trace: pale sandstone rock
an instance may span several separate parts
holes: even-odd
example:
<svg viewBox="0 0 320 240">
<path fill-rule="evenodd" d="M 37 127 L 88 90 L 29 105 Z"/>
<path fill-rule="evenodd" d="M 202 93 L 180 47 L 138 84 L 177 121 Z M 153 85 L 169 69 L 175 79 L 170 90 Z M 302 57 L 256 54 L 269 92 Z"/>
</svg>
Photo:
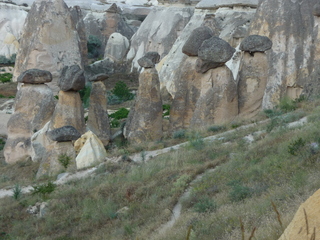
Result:
<svg viewBox="0 0 320 240">
<path fill-rule="evenodd" d="M 202 75 L 201 80 L 201 89 L 200 96 L 196 104 L 195 110 L 192 117 L 190 125 L 193 127 L 206 126 L 214 124 L 221 124 L 232 121 L 238 114 L 238 98 L 236 82 L 234 81 L 232 73 L 227 66 L 223 66 L 218 68 L 213 69 Z"/>
<path fill-rule="evenodd" d="M 75 143 L 75 147 L 77 144 L 81 145 L 83 141 L 85 142 L 76 158 L 76 165 L 78 170 L 81 169 L 99 164 L 105 160 L 107 155 L 106 151 L 102 143 L 96 135 L 90 131 L 89 131 L 82 135 L 81 138 Z"/>
<path fill-rule="evenodd" d="M 85 131 L 84 112 L 80 96 L 78 92 L 71 91 L 65 92 L 60 90 L 58 95 L 59 99 L 53 114 L 51 120 L 50 128 L 53 129 L 62 127 L 67 126 L 72 126 L 78 130 L 80 134 L 84 133 Z"/>
<path fill-rule="evenodd" d="M 127 121 L 124 134 L 127 139 L 132 142 L 137 142 L 137 143 L 149 140 L 155 141 L 161 139 L 163 134 L 162 129 L 162 100 L 160 94 L 160 87 L 158 73 L 155 68 L 147 68 L 140 74 L 139 79 L 139 87 L 137 95 L 135 102 L 134 107 L 131 108 Z"/>
<path fill-rule="evenodd" d="M 280 240 L 290 240 L 313 239 L 317 239 L 320 234 L 320 217 L 319 219 L 320 211 L 320 201 L 319 203 L 320 195 L 320 190 L 318 190 L 300 206 L 293 219 L 289 225 L 279 239 Z M 308 226 L 308 231 L 307 229 L 305 212 L 307 216 Z M 311 238 L 313 234 L 315 234 L 315 238 Z"/>
<path fill-rule="evenodd" d="M 19 90 L 15 99 L 15 111 L 10 118 L 7 125 L 8 133 L 8 138 L 4 150 L 6 162 L 11 164 L 23 159 L 31 155 L 31 136 L 45 125 L 50 119 L 54 111 L 55 103 L 52 91 L 46 84 L 24 84 Z"/>
<path fill-rule="evenodd" d="M 28 14 L 24 27 L 23 35 L 21 36 L 20 47 L 18 52 L 13 77 L 14 82 L 20 74 L 26 70 L 36 68 L 50 71 L 53 76 L 53 81 L 48 85 L 56 92 L 58 91 L 57 82 L 60 76 L 61 71 L 63 67 L 71 63 L 81 65 L 82 63 L 82 59 L 78 33 L 70 12 L 67 6 L 63 0 L 52 0 L 46 1 L 40 0 L 36 0 L 33 4 Z"/>
<path fill-rule="evenodd" d="M 104 58 L 109 57 L 115 60 L 115 61 L 119 61 L 123 60 L 127 53 L 129 49 L 130 45 L 129 40 L 125 37 L 123 36 L 119 33 L 114 33 L 112 34 L 111 34 L 107 43 L 104 54 Z"/>
<path fill-rule="evenodd" d="M 246 119 L 250 119 L 258 114 L 262 109 L 262 101 L 264 92 L 267 84 L 268 75 L 268 61 L 267 57 L 265 53 L 256 53 L 252 56 L 246 52 L 243 56 L 241 65 L 242 64 L 241 68 L 239 72 L 238 89 L 239 113 L 241 117 Z"/>
<path fill-rule="evenodd" d="M 101 81 L 92 81 L 92 87 L 90 97 L 90 102 L 88 116 L 87 127 L 100 139 L 104 146 L 107 146 L 110 140 L 111 134 L 108 115 L 107 106 L 107 100 L 106 89 L 105 84 Z"/>
</svg>

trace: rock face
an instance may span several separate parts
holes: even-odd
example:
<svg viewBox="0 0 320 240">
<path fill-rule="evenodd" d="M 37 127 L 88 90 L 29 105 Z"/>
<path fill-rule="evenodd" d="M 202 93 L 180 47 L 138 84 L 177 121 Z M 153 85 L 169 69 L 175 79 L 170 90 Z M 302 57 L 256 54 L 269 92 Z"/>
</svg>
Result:
<svg viewBox="0 0 320 240">
<path fill-rule="evenodd" d="M 128 39 L 120 34 L 121 33 L 113 33 L 109 38 L 109 39 L 106 46 L 104 54 L 104 58 L 109 57 L 115 60 L 115 61 L 119 61 L 123 60 L 129 50 L 130 44 Z"/>
<path fill-rule="evenodd" d="M 96 81 L 99 76 L 96 76 L 96 78 L 90 79 L 92 82 L 92 87 L 90 97 L 90 102 L 88 116 L 87 127 L 100 139 L 104 146 L 107 146 L 110 140 L 111 134 L 108 116 L 107 105 L 107 97 L 106 93 L 107 91 L 105 85 L 102 81 Z"/>
<path fill-rule="evenodd" d="M 269 1 L 261 1 L 255 16 L 253 20 L 249 31 L 249 35 L 259 35 L 268 37 L 273 42 L 273 46 L 271 50 L 267 52 L 269 68 L 266 90 L 264 94 L 262 108 L 272 108 L 277 105 L 280 99 L 287 95 L 288 91 L 293 88 L 307 88 L 307 85 L 310 84 L 310 77 L 316 82 L 317 76 L 313 74 L 318 65 L 316 62 L 318 58 L 315 53 L 319 46 L 317 43 L 316 17 L 312 16 L 313 6 L 319 2 L 315 0 L 287 1 L 267 0 Z M 270 11 L 270 9 L 277 9 L 277 11 Z"/>
<path fill-rule="evenodd" d="M 159 80 L 158 73 L 155 68 L 147 68 L 140 74 L 139 79 L 139 87 L 134 107 L 131 108 L 125 128 L 124 136 L 131 142 L 135 142 L 137 143 L 149 140 L 153 141 L 161 139 L 163 134 L 162 129 L 162 100 L 160 94 L 160 85 Z"/>
<path fill-rule="evenodd" d="M 252 53 L 257 52 L 264 52 L 272 48 L 272 42 L 268 37 L 256 35 L 250 35 L 243 40 L 240 46 L 240 50 Z"/>
<path fill-rule="evenodd" d="M 0 54 L 8 58 L 14 54 L 16 54 L 19 48 L 19 41 L 21 36 L 21 32 L 23 27 L 23 24 L 27 16 L 27 12 L 25 11 L 24 7 L 6 4 L 7 3 L 0 3 L 0 17 L 1 15 L 0 22 Z"/>
<path fill-rule="evenodd" d="M 132 66 L 135 69 L 141 69 L 137 62 L 146 52 L 153 51 L 158 52 L 162 58 L 167 55 L 175 41 L 179 37 L 181 32 L 189 21 L 193 14 L 193 9 L 189 8 L 177 8 L 173 7 L 167 8 L 163 7 L 163 8 L 157 7 L 159 8 L 154 8 L 143 22 L 140 27 L 131 40 L 131 45 L 130 50 L 127 56 L 128 59 L 133 59 Z"/>
<path fill-rule="evenodd" d="M 58 94 L 59 99 L 53 114 L 50 125 L 50 129 L 54 129 L 59 128 L 66 126 L 73 126 L 82 135 L 85 131 L 84 112 L 82 104 L 79 93 L 74 91 L 59 91 L 59 96 Z"/>
<path fill-rule="evenodd" d="M 201 76 L 201 90 L 199 99 L 197 101 L 193 115 L 191 121 L 191 126 L 195 127 L 204 126 L 215 124 L 220 124 L 228 122 L 238 115 L 238 98 L 236 82 L 234 81 L 232 73 L 227 66 L 224 66 L 210 70 Z"/>
<path fill-rule="evenodd" d="M 320 208 L 319 202 L 320 194 L 320 190 L 318 190 L 300 206 L 293 219 L 282 235 L 278 240 L 284 240 L 288 239 L 292 240 L 311 239 L 317 239 L 320 233 L 320 218 L 319 220 Z M 307 230 L 305 212 L 307 216 L 308 226 Z M 315 235 L 316 238 L 311 237 Z"/>
<path fill-rule="evenodd" d="M 39 84 L 44 83 L 48 83 L 52 81 L 52 74 L 48 71 L 36 69 L 29 69 L 21 74 L 18 78 L 17 81 L 20 83 Z"/>
<path fill-rule="evenodd" d="M 75 147 L 79 149 L 80 149 L 80 151 L 76 158 L 76 166 L 78 170 L 81 169 L 99 164 L 105 160 L 107 155 L 106 151 L 102 143 L 97 136 L 90 131 L 89 131 L 82 135 L 81 138 L 76 142 L 75 143 Z"/>
<path fill-rule="evenodd" d="M 60 128 L 54 129 L 52 130 L 47 133 L 49 138 L 53 141 L 62 142 L 71 141 L 76 140 L 81 137 L 81 135 L 74 127 L 70 126 L 65 126 Z"/>
<path fill-rule="evenodd" d="M 65 66 L 62 70 L 58 85 L 62 91 L 78 91 L 84 88 L 85 86 L 85 81 L 84 72 L 78 65 L 74 65 L 72 66 Z"/>
<path fill-rule="evenodd" d="M 72 64 L 77 64 L 81 66 L 82 60 L 80 45 L 79 39 L 80 39 L 70 12 L 63 0 L 52 0 L 46 1 L 40 0 L 36 0 L 33 4 L 27 16 L 22 37 L 21 36 L 20 47 L 17 56 L 13 77 L 14 81 L 23 72 L 28 69 L 37 68 L 50 71 L 53 76 L 53 82 L 48 85 L 56 92 L 58 91 L 57 82 L 61 71 L 64 66 Z"/>
<path fill-rule="evenodd" d="M 33 133 L 41 129 L 50 119 L 53 113 L 55 105 L 53 94 L 49 87 L 44 84 L 24 84 L 19 90 L 15 99 L 15 112 L 11 117 L 7 125 L 8 131 L 8 139 L 4 149 L 4 153 L 6 162 L 11 164 L 30 156 L 31 156 L 31 137 Z"/>
<path fill-rule="evenodd" d="M 212 31 L 209 27 L 203 26 L 201 27 L 199 27 L 193 30 L 189 37 L 182 48 L 182 52 L 187 55 L 190 56 L 198 56 L 198 51 L 204 41 L 211 38 L 214 35 Z"/>
<path fill-rule="evenodd" d="M 267 84 L 268 75 L 268 60 L 266 54 L 261 52 L 255 53 L 253 57 L 250 53 L 246 52 L 243 56 L 241 65 L 242 64 L 241 68 L 239 72 L 238 88 L 239 106 L 239 111 L 241 118 L 250 119 L 258 114 L 262 109 L 262 101 L 265 89 Z"/>
</svg>

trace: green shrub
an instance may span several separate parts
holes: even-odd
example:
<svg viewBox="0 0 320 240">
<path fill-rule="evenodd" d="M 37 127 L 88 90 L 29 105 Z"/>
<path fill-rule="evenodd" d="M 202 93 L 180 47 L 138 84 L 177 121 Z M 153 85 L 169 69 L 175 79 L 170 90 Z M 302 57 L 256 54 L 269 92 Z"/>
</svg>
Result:
<svg viewBox="0 0 320 240">
<path fill-rule="evenodd" d="M 246 186 L 242 185 L 242 183 L 238 181 L 233 181 L 228 184 L 229 185 L 233 188 L 229 194 L 229 199 L 233 202 L 238 202 L 243 200 L 252 196 L 252 192 L 250 188 Z"/>
<path fill-rule="evenodd" d="M 8 58 L 2 55 L 0 55 L 0 64 L 11 65 L 15 63 L 16 58 L 16 54 L 14 54 L 9 57 L 11 58 Z"/>
<path fill-rule="evenodd" d="M 200 197 L 196 203 L 194 204 L 193 209 L 196 213 L 197 212 L 201 213 L 214 211 L 217 207 L 217 204 L 213 201 L 215 200 L 208 198 L 210 197 L 204 196 L 206 197 Z"/>
<path fill-rule="evenodd" d="M 299 151 L 305 146 L 306 143 L 301 137 L 296 140 L 290 143 L 288 147 L 288 152 L 292 155 L 296 156 Z"/>
<path fill-rule="evenodd" d="M 208 129 L 208 131 L 214 132 L 218 132 L 221 131 L 226 130 L 226 127 L 224 126 L 219 126 L 215 125 L 217 126 L 210 126 Z"/>
<path fill-rule="evenodd" d="M 3 150 L 4 146 L 6 142 L 2 139 L 0 139 L 0 151 Z"/>
<path fill-rule="evenodd" d="M 100 49 L 102 44 L 100 39 L 97 36 L 93 35 L 89 35 L 88 42 L 87 40 L 88 57 L 91 58 L 95 58 L 99 57 L 99 55 Z"/>
<path fill-rule="evenodd" d="M 56 187 L 56 186 L 53 182 L 49 181 L 47 184 L 43 184 L 38 186 L 33 186 L 32 195 L 39 195 L 44 199 L 46 199 L 48 195 L 54 191 Z"/>
<path fill-rule="evenodd" d="M 201 150 L 205 147 L 205 143 L 203 139 L 199 134 L 195 134 L 194 136 L 189 137 L 189 145 L 190 147 L 195 149 L 196 150 Z"/>
<path fill-rule="evenodd" d="M 58 156 L 58 160 L 62 166 L 66 169 L 67 169 L 67 168 L 70 163 L 71 159 L 68 155 L 64 154 L 61 154 Z"/>
<path fill-rule="evenodd" d="M 120 108 L 119 110 L 114 113 L 110 114 L 109 117 L 119 120 L 120 119 L 128 118 L 127 117 L 129 113 L 129 110 L 125 108 Z"/>
<path fill-rule="evenodd" d="M 168 104 L 164 104 L 163 107 L 163 117 L 171 115 L 170 114 L 170 110 L 171 106 Z"/>
<path fill-rule="evenodd" d="M 17 200 L 21 197 L 22 193 L 22 189 L 20 185 L 19 184 L 15 184 L 15 186 L 13 190 L 13 195 L 12 197 L 16 200 Z"/>
<path fill-rule="evenodd" d="M 89 105 L 90 96 L 91 92 L 91 86 L 87 85 L 87 86 L 79 91 L 80 97 L 84 107 L 87 108 Z"/>
<path fill-rule="evenodd" d="M 134 96 L 130 91 L 130 90 L 126 84 L 122 81 L 118 81 L 115 85 L 115 86 L 111 92 L 113 95 L 117 96 L 120 100 L 125 101 L 130 100 L 134 98 Z"/>
<path fill-rule="evenodd" d="M 175 131 L 174 131 L 172 135 L 173 138 L 176 139 L 182 139 L 186 137 L 186 130 L 182 129 L 179 130 Z"/>
<path fill-rule="evenodd" d="M 279 103 L 278 107 L 281 111 L 286 112 L 294 111 L 297 107 L 296 101 L 293 100 L 288 97 L 285 97 L 281 99 Z"/>
<path fill-rule="evenodd" d="M 3 83 L 10 82 L 12 78 L 13 75 L 10 73 L 2 73 L 4 74 L 0 74 L 0 81 Z"/>
</svg>

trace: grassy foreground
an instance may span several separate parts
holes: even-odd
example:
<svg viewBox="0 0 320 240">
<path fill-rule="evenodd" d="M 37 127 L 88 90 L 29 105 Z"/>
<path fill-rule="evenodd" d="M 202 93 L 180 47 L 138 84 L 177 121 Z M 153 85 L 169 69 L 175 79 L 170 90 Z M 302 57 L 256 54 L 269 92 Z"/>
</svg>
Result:
<svg viewBox="0 0 320 240">
<path fill-rule="evenodd" d="M 271 119 L 270 123 L 235 132 L 213 142 L 205 142 L 198 133 L 189 135 L 189 146 L 157 157 L 145 163 L 135 164 L 127 162 L 115 163 L 106 163 L 96 170 L 96 174 L 89 178 L 59 186 L 50 194 L 18 195 L 13 198 L 9 197 L 0 199 L 0 239 L 127 239 L 153 239 L 160 225 L 170 220 L 172 209 L 191 181 L 199 174 L 205 173 L 203 178 L 193 185 L 190 196 L 183 200 L 182 214 L 172 229 L 156 239 L 204 239 L 248 239 L 271 240 L 278 239 L 292 218 L 299 205 L 320 188 L 319 172 L 320 168 L 320 108 L 315 107 L 317 103 L 305 103 L 300 109 L 285 115 L 274 110 L 267 112 Z M 39 218 L 26 212 L 27 206 L 44 201 L 48 202 L 48 208 L 44 217 Z M 304 115 L 308 115 L 308 123 L 302 127 L 290 129 L 285 124 Z M 253 135 L 255 140 L 251 145 L 242 138 L 256 131 L 262 131 Z M 30 172 L 30 182 L 37 184 L 33 179 L 34 173 Z M 20 185 L 25 184 L 12 176 L 12 180 L 17 181 Z M 1 176 L 12 173 L 0 172 Z M 215 171 L 205 171 L 216 167 Z M 19 168 L 31 168 L 27 165 Z M 0 171 L 5 171 L 5 166 Z"/>
</svg>

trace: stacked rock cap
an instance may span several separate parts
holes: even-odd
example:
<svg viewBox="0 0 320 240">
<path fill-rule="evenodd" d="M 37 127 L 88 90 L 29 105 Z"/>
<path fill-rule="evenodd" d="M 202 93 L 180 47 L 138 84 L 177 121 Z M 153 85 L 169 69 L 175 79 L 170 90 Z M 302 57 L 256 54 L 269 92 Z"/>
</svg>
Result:
<svg viewBox="0 0 320 240">
<path fill-rule="evenodd" d="M 69 141 L 76 140 L 81 137 L 81 134 L 72 126 L 66 126 L 52 130 L 47 133 L 49 138 L 54 141 L 60 142 L 64 142 Z"/>
<path fill-rule="evenodd" d="M 109 75 L 102 73 L 100 74 L 98 74 L 93 76 L 88 80 L 91 82 L 104 81 L 109 78 Z"/>
<path fill-rule="evenodd" d="M 160 55 L 156 52 L 147 52 L 143 57 L 138 60 L 138 64 L 142 67 L 147 68 L 153 68 L 157 62 L 158 64 L 160 60 Z"/>
<path fill-rule="evenodd" d="M 190 56 L 198 56 L 198 50 L 201 46 L 204 41 L 212 37 L 213 37 L 213 33 L 211 29 L 210 28 L 205 26 L 202 26 L 197 28 L 192 31 L 189 37 L 185 43 L 182 49 L 182 52 L 187 55 Z"/>
<path fill-rule="evenodd" d="M 240 50 L 252 53 L 257 52 L 264 52 L 272 48 L 272 42 L 268 37 L 264 36 L 256 35 L 251 35 L 244 39 L 240 45 Z"/>
<path fill-rule="evenodd" d="M 213 69 L 222 66 L 228 61 L 231 59 L 235 51 L 235 49 L 228 43 L 222 39 L 217 37 L 211 37 L 211 38 L 204 41 L 198 51 L 198 59 L 196 65 L 196 71 L 199 73 L 204 73 L 211 69 Z"/>
<path fill-rule="evenodd" d="M 224 1 L 218 0 L 201 0 L 196 6 L 196 8 L 201 9 L 215 9 L 223 7 L 229 7 L 240 6 L 251 7 L 255 8 L 258 6 L 259 0 L 222 0 Z"/>
<path fill-rule="evenodd" d="M 75 65 L 71 66 L 66 66 L 63 68 L 59 82 L 59 86 L 62 91 L 78 91 L 84 88 L 85 86 L 85 79 L 84 72 L 78 65 Z"/>
<path fill-rule="evenodd" d="M 47 83 L 52 81 L 52 74 L 48 71 L 37 69 L 29 69 L 24 72 L 18 77 L 17 81 L 21 83 L 40 84 L 42 84 Z"/>
<path fill-rule="evenodd" d="M 312 12 L 314 16 L 319 17 L 320 17 L 320 3 L 316 3 L 313 8 L 313 11 Z"/>
<path fill-rule="evenodd" d="M 113 3 L 106 11 L 106 12 L 115 13 L 121 13 L 122 12 L 121 8 L 116 5 L 118 4 Z"/>
</svg>

